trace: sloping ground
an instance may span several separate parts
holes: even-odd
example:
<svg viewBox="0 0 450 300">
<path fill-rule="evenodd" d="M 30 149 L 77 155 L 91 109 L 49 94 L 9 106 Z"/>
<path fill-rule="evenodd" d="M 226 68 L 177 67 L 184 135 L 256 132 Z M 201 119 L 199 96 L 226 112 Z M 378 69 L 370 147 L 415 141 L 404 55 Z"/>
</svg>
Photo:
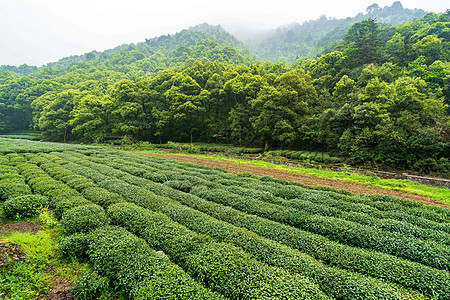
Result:
<svg viewBox="0 0 450 300">
<path fill-rule="evenodd" d="M 348 181 L 316 177 L 311 175 L 303 174 L 286 170 L 281 170 L 268 167 L 245 164 L 241 164 L 229 161 L 222 161 L 207 159 L 199 157 L 183 155 L 184 156 L 146 153 L 135 153 L 137 154 L 161 157 L 166 159 L 193 163 L 208 166 L 221 168 L 235 174 L 239 173 L 248 172 L 259 176 L 263 176 L 267 175 L 276 178 L 301 182 L 308 185 L 318 185 L 327 186 L 338 189 L 346 189 L 354 193 L 381 194 L 386 194 L 427 204 L 443 207 L 450 207 L 449 205 L 428 197 L 402 191 L 379 188 L 371 185 Z"/>
<path fill-rule="evenodd" d="M 104 149 L 46 153 L 13 153 L 0 156 L 0 166 L 5 172 L 0 193 L 7 203 L 20 200 L 34 203 L 45 196 L 50 198 L 49 206 L 61 219 L 62 233 L 76 233 L 62 240 L 59 248 L 63 256 L 83 257 L 92 268 L 82 281 L 96 289 L 114 285 L 126 298 L 141 299 L 169 298 L 198 299 L 393 299 L 404 300 L 433 298 L 450 300 L 450 210 L 395 198 L 376 195 L 352 195 L 324 188 L 311 189 L 295 182 L 281 182 L 272 178 L 251 178 L 247 176 L 236 176 L 221 169 Z M 50 260 L 49 267 L 39 269 L 46 275 L 57 265 Z M 252 170 L 234 165 L 237 172 Z M 52 288 L 59 299 L 65 295 Z M 46 249 L 55 249 L 53 242 Z M 27 246 L 33 236 L 28 234 Z M 86 290 L 81 282 L 79 291 Z"/>
</svg>

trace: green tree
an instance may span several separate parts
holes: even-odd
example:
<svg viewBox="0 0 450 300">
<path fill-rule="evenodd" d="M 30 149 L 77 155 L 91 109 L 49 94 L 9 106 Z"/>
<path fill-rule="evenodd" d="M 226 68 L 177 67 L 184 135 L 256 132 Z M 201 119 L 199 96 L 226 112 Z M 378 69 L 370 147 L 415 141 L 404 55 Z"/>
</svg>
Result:
<svg viewBox="0 0 450 300">
<path fill-rule="evenodd" d="M 347 58 L 349 66 L 359 66 L 371 63 L 379 63 L 382 59 L 382 55 L 380 47 L 381 43 L 379 36 L 379 25 L 372 19 L 368 19 L 354 24 L 348 31 L 344 37 L 344 42 L 355 49 L 353 52 L 347 50 Z"/>
<path fill-rule="evenodd" d="M 416 42 L 413 46 L 413 50 L 417 56 L 415 57 L 424 56 L 426 59 L 426 63 L 429 65 L 435 61 L 441 59 L 442 55 L 442 43 L 440 39 L 433 35 L 429 35 Z"/>
<path fill-rule="evenodd" d="M 59 141 L 68 141 L 72 140 L 70 120 L 70 115 L 73 109 L 74 103 L 74 99 L 81 93 L 76 90 L 70 89 L 61 92 L 55 95 L 53 93 L 54 98 L 45 105 L 37 121 L 37 126 L 39 130 L 42 130 L 42 135 L 45 139 Z"/>
<path fill-rule="evenodd" d="M 109 125 L 109 114 L 111 110 L 112 102 L 110 98 L 105 96 L 99 96 L 87 93 L 85 93 L 74 99 L 74 107 L 70 114 L 70 118 L 69 125 L 73 128 L 72 133 L 76 139 L 92 142 L 102 142 L 107 134 L 110 130 Z"/>
</svg>

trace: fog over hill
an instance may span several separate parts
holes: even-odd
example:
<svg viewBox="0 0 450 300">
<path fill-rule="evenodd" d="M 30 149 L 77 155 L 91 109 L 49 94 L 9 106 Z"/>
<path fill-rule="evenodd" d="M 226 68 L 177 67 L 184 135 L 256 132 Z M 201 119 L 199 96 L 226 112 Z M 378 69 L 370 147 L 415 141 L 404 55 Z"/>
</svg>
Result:
<svg viewBox="0 0 450 300">
<path fill-rule="evenodd" d="M 328 51 L 332 50 L 337 41 L 339 41 L 353 24 L 369 18 L 377 21 L 377 23 L 389 25 L 396 25 L 423 17 L 427 13 L 421 9 L 412 9 L 404 8 L 400 1 L 396 1 L 390 6 L 381 7 L 375 3 L 367 7 L 365 13 L 360 13 L 355 16 L 342 19 L 333 18 L 322 15 L 318 19 L 301 22 L 291 22 L 276 28 L 237 20 L 217 22 L 225 29 L 247 44 L 247 45 L 252 52 L 264 60 L 277 61 L 277 60 L 288 61 L 294 61 L 300 57 L 307 56 L 314 57 Z"/>
</svg>

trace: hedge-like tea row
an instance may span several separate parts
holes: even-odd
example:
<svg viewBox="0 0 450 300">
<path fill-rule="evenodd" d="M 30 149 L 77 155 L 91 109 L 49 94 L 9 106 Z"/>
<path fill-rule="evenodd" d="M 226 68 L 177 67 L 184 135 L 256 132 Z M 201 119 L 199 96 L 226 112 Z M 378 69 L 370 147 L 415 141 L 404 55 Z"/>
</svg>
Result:
<svg viewBox="0 0 450 300">
<path fill-rule="evenodd" d="M 111 206 L 108 210 L 112 223 L 123 227 L 144 238 L 152 248 L 162 250 L 169 255 L 171 259 L 184 268 L 186 272 L 211 289 L 233 299 L 328 299 L 317 286 L 304 277 L 297 275 L 290 274 L 282 269 L 268 266 L 252 258 L 239 248 L 226 243 L 218 243 L 203 235 L 198 234 L 173 221 L 164 214 L 151 211 L 129 203 L 122 203 Z"/>
<path fill-rule="evenodd" d="M 375 218 L 382 219 L 391 219 L 410 223 L 414 225 L 422 227 L 424 229 L 430 229 L 450 233 L 450 223 L 440 223 L 408 213 L 409 209 L 408 206 L 402 207 L 398 207 L 398 211 L 386 210 L 381 210 L 369 205 L 373 203 L 372 198 L 388 200 L 403 202 L 399 198 L 374 195 L 356 195 L 351 197 L 344 195 L 339 195 L 335 193 L 322 193 L 305 189 L 300 189 L 296 186 L 289 194 L 289 187 L 282 189 L 278 191 L 279 195 L 289 199 L 301 199 L 314 202 L 325 203 L 330 206 L 343 210 L 356 213 L 366 213 Z M 272 191 L 278 190 L 276 186 L 269 186 L 264 183 L 256 181 L 252 181 L 248 183 L 238 180 L 219 180 L 218 183 L 228 186 L 238 187 L 260 192 L 263 191 L 272 195 Z M 437 211 L 445 212 L 445 209 L 439 208 Z M 431 207 L 426 207 L 426 209 L 435 210 Z M 412 206 L 422 205 L 418 203 Z"/>
<path fill-rule="evenodd" d="M 27 182 L 35 192 L 39 193 L 49 198 L 49 207 L 53 209 L 55 216 L 60 219 L 65 211 L 78 206 L 90 204 L 92 203 L 80 195 L 80 193 L 61 182 L 53 179 L 52 177 L 34 163 L 24 163 L 17 166 L 21 173 L 25 178 Z M 31 162 L 37 155 L 33 154 L 27 156 Z"/>
<path fill-rule="evenodd" d="M 195 226 L 194 230 L 209 234 L 223 241 L 234 243 L 248 251 L 261 260 L 270 264 L 284 267 L 292 271 L 312 277 L 319 282 L 321 288 L 331 295 L 337 297 L 351 298 L 378 299 L 383 298 L 388 299 L 392 297 L 396 299 L 402 298 L 394 288 L 385 283 L 356 274 L 337 269 L 324 266 L 310 257 L 290 248 L 248 232 L 225 222 L 219 221 L 193 209 L 178 204 L 137 188 L 128 185 L 116 180 L 102 181 L 103 186 L 120 193 L 130 200 L 143 206 L 161 210 L 180 223 L 188 222 L 189 226 Z M 194 221 L 179 219 L 182 214 L 196 216 Z M 209 231 L 204 232 L 207 226 Z M 286 258 L 280 260 L 281 256 Z"/>
<path fill-rule="evenodd" d="M 295 226 L 308 231 L 325 236 L 333 240 L 346 244 L 358 247 L 371 249 L 390 254 L 444 270 L 450 270 L 450 250 L 444 246 L 412 238 L 405 237 L 399 234 L 384 232 L 373 227 L 361 225 L 356 223 L 332 217 L 327 217 L 311 214 L 304 211 L 256 200 L 249 197 L 240 196 L 220 189 L 200 189 L 195 194 L 207 200 L 230 206 L 251 214 L 256 214 L 265 218 Z"/>
<path fill-rule="evenodd" d="M 37 215 L 39 209 L 48 205 L 48 198 L 40 195 L 23 195 L 21 196 L 11 197 L 3 203 L 3 214 L 6 218 L 11 219 L 18 219 L 29 218 L 33 217 Z"/>
<path fill-rule="evenodd" d="M 225 206 L 204 200 L 193 195 L 184 193 L 163 185 L 151 182 L 142 178 L 134 177 L 135 183 L 159 195 L 166 196 L 198 210 L 206 213 L 218 219 L 226 221 L 239 227 L 245 227 L 257 233 L 295 248 L 331 265 L 395 282 L 422 292 L 430 296 L 445 299 L 449 299 L 450 276 L 448 272 L 427 267 L 423 265 L 399 259 L 393 256 L 338 244 L 320 236 L 316 235 L 253 215 L 249 215 Z M 89 162 L 83 161 L 89 166 L 108 173 L 110 168 Z M 76 172 L 80 171 L 86 174 L 88 169 L 75 165 L 71 165 Z M 72 161 L 84 162 L 78 158 L 70 157 Z M 95 176 L 100 176 L 95 172 L 89 172 Z"/>
<path fill-rule="evenodd" d="M 63 229 L 65 234 L 71 234 L 81 232 L 86 233 L 94 229 L 108 224 L 108 221 L 105 212 L 103 208 L 95 204 L 87 204 L 74 207 L 65 211 L 62 215 L 61 221 Z"/>
<path fill-rule="evenodd" d="M 380 219 L 372 217 L 369 213 L 357 212 L 351 207 L 358 205 L 353 203 L 343 202 L 317 193 L 305 192 L 301 199 L 298 198 L 287 200 L 275 196 L 269 192 L 256 190 L 234 186 L 224 186 L 223 189 L 241 196 L 248 196 L 254 199 L 276 204 L 301 210 L 314 214 L 318 214 L 324 216 L 330 216 L 374 227 L 391 232 L 399 233 L 403 236 L 410 236 L 425 240 L 432 240 L 438 243 L 450 245 L 450 234 L 443 232 L 419 227 L 406 222 L 388 219 Z M 337 202 L 344 203 L 341 207 Z M 171 185 L 171 186 L 180 190 L 177 186 Z M 331 206 L 327 205 L 330 203 L 335 204 Z M 189 190 L 183 190 L 189 192 Z M 337 208 L 342 207 L 342 209 Z"/>
<path fill-rule="evenodd" d="M 9 165 L 11 161 L 3 155 L 0 167 L 0 201 L 2 202 L 14 197 L 31 194 L 31 190 L 25 182 L 24 177 L 20 175 L 18 170 L 14 167 Z"/>
<path fill-rule="evenodd" d="M 48 143 L 43 143 L 36 141 L 20 140 L 4 139 L 0 139 L 0 153 L 4 154 L 17 153 L 48 153 L 58 151 L 60 152 L 70 150 L 87 150 L 100 151 L 103 149 L 97 146 L 81 145 L 68 144 Z"/>
<path fill-rule="evenodd" d="M 282 156 L 288 158 L 296 159 L 300 160 L 304 160 L 308 159 L 314 161 L 328 163 L 337 163 L 342 162 L 342 159 L 338 157 L 333 157 L 327 152 L 317 152 L 303 151 L 281 150 L 272 150 L 274 151 L 270 151 L 266 154 L 270 154 L 274 156 Z"/>
<path fill-rule="evenodd" d="M 151 249 L 145 241 L 119 227 L 101 227 L 86 235 L 78 235 L 74 238 L 69 237 L 61 243 L 62 252 L 67 255 L 74 254 L 86 253 L 93 265 L 93 269 L 101 275 L 106 277 L 131 299 L 139 300 L 162 299 L 224 299 L 223 297 L 210 291 L 190 278 L 181 268 L 171 262 L 168 257 Z"/>
<path fill-rule="evenodd" d="M 5 157 L 6 158 L 9 160 L 9 164 L 13 166 L 18 165 L 16 164 L 24 163 L 26 162 L 26 158 L 19 154 L 15 153 L 9 153 L 11 154 L 6 154 Z"/>
</svg>

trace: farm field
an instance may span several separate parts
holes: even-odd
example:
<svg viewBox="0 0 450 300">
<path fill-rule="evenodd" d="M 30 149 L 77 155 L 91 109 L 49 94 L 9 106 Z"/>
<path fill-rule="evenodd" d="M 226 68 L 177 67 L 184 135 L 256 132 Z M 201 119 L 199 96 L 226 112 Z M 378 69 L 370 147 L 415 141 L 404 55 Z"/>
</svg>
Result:
<svg viewBox="0 0 450 300">
<path fill-rule="evenodd" d="M 58 248 L 61 256 L 87 263 L 86 271 L 75 284 L 74 295 L 80 299 L 95 299 L 108 287 L 120 292 L 125 299 L 450 299 L 450 209 L 394 197 L 389 195 L 359 194 L 323 186 L 307 186 L 299 182 L 247 173 L 234 174 L 218 168 L 117 151 L 95 146 L 69 145 L 0 139 L 0 196 L 3 218 L 18 220 L 35 216 L 38 208 L 47 207 L 59 222 L 61 238 Z"/>
<path fill-rule="evenodd" d="M 17 130 L 6 134 L 2 134 L 1 133 L 0 138 L 21 139 L 37 141 L 40 140 L 40 133 L 39 131 L 25 130 Z"/>
<path fill-rule="evenodd" d="M 261 176 L 268 175 L 282 179 L 301 182 L 307 185 L 322 185 L 332 187 L 338 189 L 347 189 L 352 192 L 360 193 L 388 194 L 398 197 L 430 204 L 447 207 L 450 205 L 450 192 L 449 188 L 434 187 L 421 184 L 412 181 L 400 179 L 383 179 L 376 176 L 368 176 L 344 170 L 340 171 L 325 170 L 316 168 L 310 168 L 291 166 L 263 161 L 231 158 L 223 155 L 173 153 L 169 153 L 161 151 L 151 151 L 133 150 L 132 153 L 143 155 L 155 156 L 177 161 L 186 162 L 221 168 L 236 174 L 248 172 Z"/>
</svg>

